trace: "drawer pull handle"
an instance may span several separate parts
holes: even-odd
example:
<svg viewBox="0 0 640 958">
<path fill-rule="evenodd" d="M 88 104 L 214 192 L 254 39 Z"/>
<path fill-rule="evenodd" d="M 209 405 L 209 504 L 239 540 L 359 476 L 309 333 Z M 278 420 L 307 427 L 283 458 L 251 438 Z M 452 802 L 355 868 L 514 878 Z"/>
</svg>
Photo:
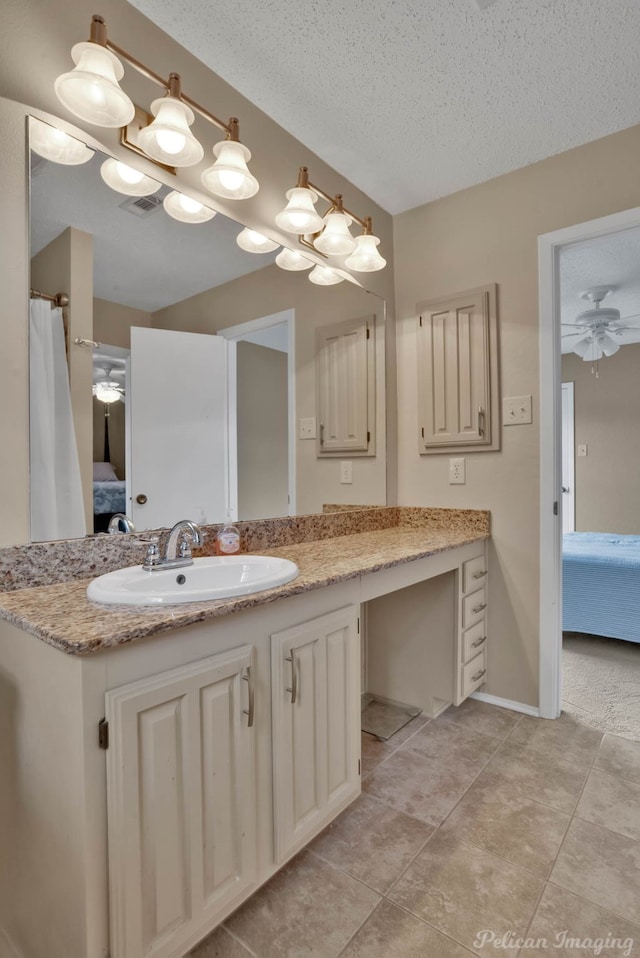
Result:
<svg viewBox="0 0 640 958">
<path fill-rule="evenodd" d="M 471 643 L 471 647 L 473 648 L 477 648 L 481 646 L 486 640 L 486 635 L 479 638 L 475 641 Z"/>
<path fill-rule="evenodd" d="M 484 570 L 486 571 L 477 572 L 473 574 L 473 579 L 476 580 L 480 579 L 486 576 L 488 571 Z"/>
<path fill-rule="evenodd" d="M 486 609 L 487 605 L 486 603 L 478 605 L 472 608 L 472 613 L 475 614 L 479 613 Z"/>
<path fill-rule="evenodd" d="M 486 668 L 481 670 L 474 675 L 473 674 L 471 682 L 476 682 L 486 674 Z"/>
<path fill-rule="evenodd" d="M 292 685 L 285 690 L 291 694 L 291 705 L 296 704 L 298 692 L 297 679 L 297 672 L 295 654 L 292 648 L 290 656 L 286 658 L 286 661 L 291 663 L 292 679 Z"/>
<path fill-rule="evenodd" d="M 248 709 L 242 711 L 248 716 L 247 727 L 252 728 L 254 723 L 254 706 L 255 702 L 254 695 L 254 688 L 253 675 L 251 666 L 247 666 L 246 673 L 242 675 L 242 679 L 248 683 Z"/>
</svg>

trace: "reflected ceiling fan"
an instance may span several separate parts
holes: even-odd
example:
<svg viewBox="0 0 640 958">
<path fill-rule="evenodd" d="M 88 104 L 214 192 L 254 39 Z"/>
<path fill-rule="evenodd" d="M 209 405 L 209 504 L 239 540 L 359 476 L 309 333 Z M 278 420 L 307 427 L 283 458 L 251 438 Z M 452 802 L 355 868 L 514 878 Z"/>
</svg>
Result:
<svg viewBox="0 0 640 958">
<path fill-rule="evenodd" d="M 122 381 L 125 375 L 124 365 L 110 360 L 105 360 L 100 357 L 95 357 L 94 363 L 92 392 L 95 398 L 108 405 L 119 400 L 125 402 L 125 389 Z"/>
<path fill-rule="evenodd" d="M 617 287 L 607 286 L 599 286 L 588 289 L 581 294 L 581 298 L 591 303 L 594 307 L 578 314 L 573 323 L 562 323 L 562 339 L 572 350 L 586 362 L 596 363 L 602 358 L 614 355 L 623 344 L 640 341 L 640 314 L 622 318 L 619 310 L 611 307 L 601 307 L 601 302 Z M 633 331 L 635 336 L 627 335 Z"/>
</svg>

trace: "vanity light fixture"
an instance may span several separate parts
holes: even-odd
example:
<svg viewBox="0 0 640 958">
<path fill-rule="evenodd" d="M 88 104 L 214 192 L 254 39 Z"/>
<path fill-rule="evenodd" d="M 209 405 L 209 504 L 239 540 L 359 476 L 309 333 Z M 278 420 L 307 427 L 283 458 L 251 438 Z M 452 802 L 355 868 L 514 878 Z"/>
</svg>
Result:
<svg viewBox="0 0 640 958">
<path fill-rule="evenodd" d="M 95 152 L 81 141 L 57 128 L 31 116 L 29 128 L 29 146 L 38 154 L 48 160 L 65 165 L 80 165 L 89 161 Z"/>
<path fill-rule="evenodd" d="M 120 193 L 131 196 L 147 196 L 157 192 L 161 185 L 159 182 L 122 162 L 110 157 L 101 165 L 100 172 L 102 178 L 109 187 Z"/>
<path fill-rule="evenodd" d="M 325 286 L 338 284 L 344 281 L 344 277 L 329 267 L 319 265 L 315 265 L 309 276 L 310 281 L 315 284 Z"/>
<path fill-rule="evenodd" d="M 307 167 L 300 167 L 296 187 L 286 193 L 288 204 L 276 217 L 276 224 L 283 230 L 297 234 L 300 243 L 325 257 L 337 255 L 349 255 L 349 260 L 344 264 L 353 270 L 369 272 L 379 270 L 386 266 L 386 262 L 376 249 L 380 241 L 373 235 L 371 217 L 362 218 L 344 207 L 342 194 L 332 196 L 310 181 Z M 315 209 L 315 204 L 320 196 L 330 204 L 322 219 Z M 354 220 L 364 229 L 362 235 L 353 238 L 349 229 Z M 310 278 L 320 275 L 314 271 Z"/>
<path fill-rule="evenodd" d="M 215 216 L 216 212 L 193 198 L 177 191 L 172 191 L 163 198 L 163 206 L 165 210 L 170 216 L 179 221 L 190 224 L 207 222 Z"/>
<path fill-rule="evenodd" d="M 288 248 L 283 248 L 280 253 L 276 256 L 275 261 L 280 268 L 291 271 L 302 271 L 310 269 L 316 264 L 298 251 L 289 250 Z"/>
<path fill-rule="evenodd" d="M 122 145 L 175 172 L 175 167 L 192 166 L 200 162 L 204 154 L 203 147 L 189 129 L 196 113 L 225 133 L 225 140 L 214 146 L 215 161 L 202 175 L 203 184 L 213 194 L 229 199 L 242 199 L 255 195 L 260 185 L 246 165 L 252 154 L 240 141 L 238 119 L 233 117 L 225 123 L 182 92 L 180 75 L 174 72 L 165 80 L 131 55 L 108 39 L 105 20 L 96 14 L 91 20 L 90 40 L 72 47 L 72 57 L 76 65 L 75 69 L 58 77 L 55 83 L 55 91 L 61 101 L 73 114 L 90 123 L 105 127 L 120 127 Z M 137 142 L 129 140 L 127 127 L 138 111 L 118 82 L 124 74 L 121 59 L 141 74 L 164 89 L 165 96 L 154 101 L 151 106 L 155 119 L 138 131 Z"/>
<path fill-rule="evenodd" d="M 247 227 L 242 230 L 236 238 L 237 245 L 242 249 L 248 252 L 255 253 L 265 253 L 270 252 L 278 248 L 279 244 L 269 239 L 260 233 Z"/>
</svg>

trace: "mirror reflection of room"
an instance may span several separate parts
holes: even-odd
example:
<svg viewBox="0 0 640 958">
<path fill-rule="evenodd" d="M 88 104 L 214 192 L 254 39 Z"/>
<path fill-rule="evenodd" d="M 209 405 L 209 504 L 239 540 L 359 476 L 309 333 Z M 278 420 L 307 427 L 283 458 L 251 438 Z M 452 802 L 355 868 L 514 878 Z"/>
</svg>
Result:
<svg viewBox="0 0 640 958">
<path fill-rule="evenodd" d="M 274 264 L 277 249 L 256 256 L 241 246 L 247 231 L 218 212 L 204 222 L 184 223 L 168 212 L 171 189 L 159 183 L 151 196 L 128 196 L 110 187 L 104 174 L 105 157 L 99 154 L 76 166 L 54 164 L 31 150 L 31 286 L 44 290 L 65 290 L 69 300 L 64 310 L 71 419 L 78 449 L 75 486 L 68 464 L 64 469 L 65 506 L 47 509 L 58 521 L 43 525 L 32 516 L 33 541 L 106 531 L 114 514 L 125 513 L 139 530 L 167 526 L 187 514 L 203 524 L 322 511 L 325 505 L 380 504 L 386 502 L 384 412 L 384 303 L 351 282 L 327 287 L 310 284 L 306 273 L 282 271 Z M 364 388 L 369 399 L 370 449 L 333 453 L 321 447 L 316 395 L 317 328 L 366 316 L 372 317 Z M 50 475 L 32 472 L 32 486 L 53 488 Z M 348 457 L 347 473 L 340 462 Z"/>
</svg>

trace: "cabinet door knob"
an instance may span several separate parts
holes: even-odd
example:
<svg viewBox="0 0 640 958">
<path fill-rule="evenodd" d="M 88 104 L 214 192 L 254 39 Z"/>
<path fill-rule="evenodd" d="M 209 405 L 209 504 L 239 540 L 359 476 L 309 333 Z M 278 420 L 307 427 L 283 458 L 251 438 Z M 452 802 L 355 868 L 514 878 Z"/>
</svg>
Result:
<svg viewBox="0 0 640 958">
<path fill-rule="evenodd" d="M 149 500 L 147 500 L 147 496 L 144 494 L 138 494 L 136 497 L 136 502 L 141 505 L 147 504 L 145 503 Z"/>
<path fill-rule="evenodd" d="M 476 614 L 486 609 L 487 605 L 486 603 L 479 605 L 472 608 L 472 614 Z"/>
<path fill-rule="evenodd" d="M 486 636 L 482 636 L 475 641 L 471 643 L 471 647 L 473 648 L 477 648 L 481 646 L 486 640 Z"/>
<path fill-rule="evenodd" d="M 488 571 L 484 570 L 486 571 L 477 572 L 473 574 L 473 579 L 475 580 L 480 579 L 486 576 Z"/>
<path fill-rule="evenodd" d="M 286 658 L 286 661 L 291 663 L 292 679 L 292 686 L 285 689 L 291 694 L 291 704 L 293 705 L 297 700 L 298 691 L 297 674 L 297 665 L 294 651 L 292 648 L 290 656 Z"/>
<path fill-rule="evenodd" d="M 474 675 L 472 677 L 472 682 L 476 682 L 486 674 L 486 668 L 481 670 Z"/>
<path fill-rule="evenodd" d="M 484 438 L 485 434 L 485 412 L 483 407 L 479 405 L 478 410 L 478 429 L 479 437 Z"/>
</svg>

